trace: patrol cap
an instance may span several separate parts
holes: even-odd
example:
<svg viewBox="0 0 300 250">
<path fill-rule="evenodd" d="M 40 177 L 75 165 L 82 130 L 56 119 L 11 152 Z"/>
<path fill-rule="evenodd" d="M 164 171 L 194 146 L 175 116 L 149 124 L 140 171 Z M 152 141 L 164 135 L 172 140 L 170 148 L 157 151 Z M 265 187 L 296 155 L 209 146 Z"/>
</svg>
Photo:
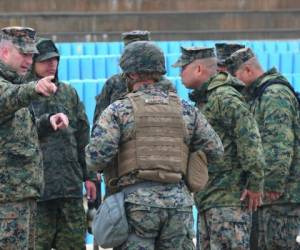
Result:
<svg viewBox="0 0 300 250">
<path fill-rule="evenodd" d="M 198 59 L 202 59 L 216 57 L 214 50 L 214 48 L 198 47 L 191 47 L 187 48 L 181 47 L 181 54 L 180 58 L 176 61 L 176 63 L 171 66 L 176 67 L 182 67 L 191 63 L 195 60 Z"/>
<path fill-rule="evenodd" d="M 4 40 L 11 41 L 17 49 L 18 49 L 23 53 L 38 53 L 38 52 L 35 45 L 35 39 L 36 31 L 33 29 L 29 27 L 11 26 L 9 27 L 5 27 L 1 29 L 1 40 Z"/>
<path fill-rule="evenodd" d="M 223 43 L 216 43 L 215 45 L 218 62 L 218 65 L 223 66 L 225 66 L 225 61 L 231 54 L 240 49 L 245 48 L 245 46 L 241 44 L 237 44 Z"/>
<path fill-rule="evenodd" d="M 46 60 L 52 58 L 56 57 L 59 58 L 59 52 L 53 41 L 50 39 L 43 38 L 39 38 L 37 41 L 36 45 L 38 52 L 39 53 L 34 56 L 34 61 L 37 62 L 41 62 Z"/>
<path fill-rule="evenodd" d="M 256 56 L 250 48 L 242 48 L 233 53 L 230 57 L 225 60 L 225 63 L 230 73 L 233 74 L 241 67 L 241 65 L 248 61 L 250 59 Z"/>
<path fill-rule="evenodd" d="M 133 31 L 122 33 L 122 39 L 124 43 L 125 46 L 129 44 L 130 43 L 137 41 L 149 41 L 151 40 L 150 36 L 150 32 L 145 30 L 146 31 L 137 30 L 133 30 Z"/>
</svg>

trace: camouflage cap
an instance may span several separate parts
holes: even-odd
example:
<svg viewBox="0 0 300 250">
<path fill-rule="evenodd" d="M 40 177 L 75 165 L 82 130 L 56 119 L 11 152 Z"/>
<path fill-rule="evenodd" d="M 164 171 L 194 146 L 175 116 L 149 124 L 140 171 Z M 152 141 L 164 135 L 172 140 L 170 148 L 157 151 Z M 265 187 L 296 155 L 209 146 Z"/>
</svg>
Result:
<svg viewBox="0 0 300 250">
<path fill-rule="evenodd" d="M 149 31 L 145 31 L 135 30 L 133 31 L 122 33 L 122 39 L 124 43 L 125 47 L 126 46 L 131 43 L 137 41 L 147 41 L 151 40 L 150 36 L 150 32 Z"/>
<path fill-rule="evenodd" d="M 193 47 L 187 48 L 181 47 L 181 53 L 182 53 L 180 57 L 176 62 L 176 63 L 171 66 L 176 67 L 182 67 L 191 63 L 195 60 L 198 59 L 202 59 L 216 57 L 215 53 L 214 52 L 214 48 L 198 47 Z"/>
<path fill-rule="evenodd" d="M 233 74 L 241 67 L 241 65 L 248 61 L 250 59 L 254 57 L 255 57 L 255 55 L 250 48 L 242 48 L 233 53 L 230 57 L 225 60 L 225 63 L 230 73 Z"/>
<path fill-rule="evenodd" d="M 4 40 L 11 41 L 15 46 L 17 48 L 23 53 L 38 53 L 38 52 L 35 45 L 35 39 L 36 31 L 33 29 L 29 27 L 10 26 L 12 27 L 5 27 L 1 29 L 1 40 Z"/>
<path fill-rule="evenodd" d="M 225 66 L 225 61 L 231 54 L 240 49 L 245 48 L 245 46 L 241 44 L 237 44 L 221 43 L 216 43 L 215 45 L 218 62 L 218 65 L 223 66 Z"/>
<path fill-rule="evenodd" d="M 36 45 L 38 52 L 39 53 L 34 56 L 34 61 L 37 62 L 45 61 L 45 60 L 56 57 L 59 58 L 59 52 L 53 41 L 50 39 L 43 38 L 39 38 L 36 44 Z"/>
<path fill-rule="evenodd" d="M 139 41 L 128 44 L 130 45 L 126 46 L 120 60 L 120 66 L 124 73 L 134 73 L 141 72 L 145 73 L 156 72 L 163 74 L 167 73 L 166 72 L 165 67 L 165 60 L 164 55 L 161 49 L 152 42 L 146 41 Z"/>
</svg>

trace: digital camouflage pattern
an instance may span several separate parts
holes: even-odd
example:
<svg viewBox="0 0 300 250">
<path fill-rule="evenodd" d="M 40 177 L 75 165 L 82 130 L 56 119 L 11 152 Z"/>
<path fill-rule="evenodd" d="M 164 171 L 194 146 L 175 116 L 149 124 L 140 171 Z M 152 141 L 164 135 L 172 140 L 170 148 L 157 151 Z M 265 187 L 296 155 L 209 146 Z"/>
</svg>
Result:
<svg viewBox="0 0 300 250">
<path fill-rule="evenodd" d="M 251 224 L 251 214 L 240 208 L 232 207 L 220 207 L 209 209 L 202 213 L 199 222 L 198 220 L 200 231 L 200 238 L 201 250 L 206 250 L 235 249 L 244 250 L 249 249 L 249 243 Z"/>
<path fill-rule="evenodd" d="M 37 216 L 37 220 L 39 224 L 37 227 L 36 236 L 36 249 L 39 250 L 49 249 L 49 250 L 53 248 L 58 249 L 65 249 L 80 250 L 85 249 L 85 244 L 84 239 L 86 230 L 85 223 L 85 218 L 83 206 L 82 199 L 73 199 L 70 198 L 66 199 L 58 199 L 40 202 L 38 203 Z"/>
<path fill-rule="evenodd" d="M 283 194 L 280 198 L 272 204 L 300 203 L 300 197 L 298 194 L 300 191 L 300 184 L 299 180 L 300 174 L 300 122 L 298 101 L 289 88 L 281 84 L 275 84 L 268 87 L 260 98 L 254 98 L 254 91 L 265 82 L 271 79 L 275 81 L 281 79 L 285 79 L 274 67 L 272 69 L 266 72 L 247 88 L 245 93 L 249 102 L 251 111 L 257 121 L 261 135 L 266 163 L 264 181 L 264 190 L 270 192 L 282 192 Z M 264 201 L 264 205 L 269 204 L 268 201 Z"/>
<path fill-rule="evenodd" d="M 299 204 L 283 204 L 285 205 L 280 205 L 264 206 L 259 209 L 259 232 L 258 249 L 265 250 L 285 250 L 283 249 L 300 250 L 300 245 L 296 242 L 296 238 L 299 232 L 300 218 L 300 208 Z"/>
<path fill-rule="evenodd" d="M 34 242 L 35 234 L 35 227 L 36 205 L 36 201 L 32 199 L 16 202 L 11 202 L 1 203 L 0 208 L 0 249 L 7 250 L 23 249 L 34 250 L 35 248 L 35 240 Z"/>
<path fill-rule="evenodd" d="M 113 76 L 108 79 L 105 83 L 100 94 L 96 98 L 96 104 L 94 114 L 93 123 L 94 125 L 96 121 L 105 108 L 115 101 L 123 97 L 128 92 L 126 80 L 126 77 L 124 73 L 120 73 Z M 126 32 L 122 34 L 122 39 L 125 46 L 133 42 L 138 41 L 145 41 L 150 40 L 150 32 L 146 31 L 132 31 L 130 32 Z M 166 79 L 159 82 L 168 89 L 174 90 L 173 84 Z"/>
<path fill-rule="evenodd" d="M 234 75 L 237 70 L 246 62 L 250 59 L 254 57 L 256 57 L 250 48 L 244 48 L 234 52 L 230 57 L 225 60 L 225 64 L 229 72 L 233 75 Z"/>
<path fill-rule="evenodd" d="M 125 75 L 122 72 L 121 74 L 117 74 L 108 79 L 105 83 L 100 94 L 96 97 L 96 104 L 94 113 L 93 124 L 95 125 L 96 122 L 100 115 L 109 105 L 117 100 L 118 100 L 125 96 L 128 92 L 127 86 L 126 79 Z M 160 81 L 156 84 L 160 84 L 163 89 L 169 90 L 171 91 L 175 91 L 174 86 L 171 81 L 164 77 L 162 77 Z"/>
<path fill-rule="evenodd" d="M 16 72 L 7 66 L 0 62 L 0 107 L 1 105 L 0 119 L 0 203 L 20 201 L 31 198 L 38 198 L 43 188 L 43 172 L 42 161 L 37 132 L 33 115 L 27 108 L 32 100 L 37 100 L 42 97 L 35 92 L 35 83 L 22 84 L 20 77 Z"/>
<path fill-rule="evenodd" d="M 161 230 L 156 225 L 150 224 L 150 217 L 153 221 L 160 214 L 159 220 L 167 227 L 170 222 L 175 228 L 188 229 L 179 237 L 175 237 L 179 247 L 185 239 L 185 245 L 193 247 L 192 239 L 188 238 L 191 231 L 193 222 L 191 209 L 193 203 L 193 199 L 185 184 L 180 183 L 176 184 L 159 184 L 153 187 L 143 188 L 129 194 L 125 197 L 130 226 L 134 231 L 133 235 L 137 234 L 138 227 L 145 223 L 144 230 L 141 234 L 151 241 L 133 240 L 129 239 L 123 246 L 129 245 L 132 246 L 137 245 L 144 248 L 151 245 L 150 249 L 154 249 L 153 241 L 155 240 L 151 238 Z M 97 170 L 102 171 L 105 167 L 115 156 L 121 143 L 130 140 L 134 127 L 133 107 L 128 98 L 117 101 L 110 105 L 102 114 L 98 120 L 94 129 L 90 143 L 86 148 L 86 155 L 87 165 L 90 170 Z M 187 145 L 190 145 L 193 151 L 201 150 L 206 153 L 209 160 L 222 157 L 223 148 L 219 138 L 207 122 L 204 116 L 186 102 L 182 102 L 182 111 L 183 117 L 187 130 L 187 138 L 184 138 Z M 139 90 L 144 94 L 145 98 L 150 97 L 155 97 L 164 99 L 168 99 L 168 91 L 163 91 L 159 85 L 143 85 Z M 133 172 L 120 178 L 119 183 L 121 187 L 140 182 L 143 180 L 137 178 Z M 167 244 L 171 244 L 167 235 L 165 240 L 161 238 L 158 248 Z M 132 226 L 132 222 L 140 220 L 142 215 L 145 220 L 141 223 Z M 166 235 L 175 231 L 169 226 L 163 233 Z M 175 212 L 182 209 L 189 209 L 188 215 L 182 212 L 180 213 Z M 131 205 L 137 209 L 136 213 L 132 210 L 128 210 Z M 167 215 L 171 215 L 176 213 L 176 217 L 170 217 L 166 220 Z M 142 207 L 147 208 L 148 212 L 144 211 L 139 211 Z M 157 231 L 151 233 L 152 229 Z M 194 138 L 192 137 L 195 130 Z M 175 249 L 181 249 L 180 247 Z"/>
<path fill-rule="evenodd" d="M 215 53 L 213 48 L 192 47 L 188 48 L 181 47 L 181 55 L 179 59 L 171 66 L 176 67 L 182 67 L 189 64 L 195 60 L 200 59 L 210 58 L 215 57 Z"/>
<path fill-rule="evenodd" d="M 157 72 L 162 74 L 166 74 L 165 65 L 165 60 L 164 55 L 161 49 L 152 42 L 146 41 L 137 41 L 130 44 L 126 46 L 122 55 L 120 59 L 120 66 L 124 73 L 128 73 L 145 72 L 143 73 L 152 72 Z"/>
<path fill-rule="evenodd" d="M 95 170 L 100 167 L 101 168 L 107 163 L 109 163 L 118 150 L 119 142 L 128 141 L 134 128 L 134 123 L 133 110 L 129 99 L 125 98 L 117 101 L 112 104 L 105 110 L 97 121 L 96 125 L 92 134 L 92 139 L 86 149 L 86 158 L 87 164 L 90 170 Z M 207 122 L 204 116 L 200 113 L 198 113 L 195 127 L 195 115 L 197 114 L 197 110 L 189 105 L 186 101 L 182 102 L 184 120 L 187 125 L 188 133 L 189 137 L 184 139 L 187 145 L 192 145 L 192 151 L 201 150 L 206 153 L 208 160 L 212 160 L 216 158 L 220 158 L 222 154 L 223 148 L 218 136 Z M 157 96 L 161 98 L 168 98 L 168 91 L 163 91 L 160 84 L 156 84 L 152 85 L 146 85 L 140 90 L 145 94 L 145 98 L 148 96 Z M 193 133 L 194 127 L 196 128 L 194 140 L 191 141 L 191 137 Z"/>
<path fill-rule="evenodd" d="M 128 240 L 120 247 L 118 249 L 179 249 L 191 250 L 195 249 L 193 242 L 194 233 L 192 229 L 193 227 L 193 219 L 190 207 L 183 209 L 175 209 L 163 210 L 159 208 L 133 204 L 128 202 L 125 209 L 128 216 L 129 230 L 137 233 L 135 234 L 130 234 Z M 157 241 L 155 245 L 154 239 Z M 161 225 L 166 225 L 162 227 Z"/>
<path fill-rule="evenodd" d="M 264 158 L 261 140 L 256 122 L 249 109 L 242 95 L 239 91 L 244 88 L 244 84 L 227 73 L 223 72 L 215 75 L 198 89 L 191 93 L 191 100 L 195 101 L 212 126 L 219 135 L 224 146 L 224 156 L 222 160 L 208 165 L 209 179 L 208 183 L 205 189 L 195 195 L 196 204 L 200 211 L 204 211 L 210 208 L 223 207 L 240 207 L 247 204 L 241 204 L 240 200 L 241 194 L 244 189 L 249 189 L 256 192 L 262 191 L 263 178 Z"/>
<path fill-rule="evenodd" d="M 34 29 L 27 27 L 12 26 L 10 27 L 5 27 L 1 29 L 1 40 L 6 40 L 12 42 L 16 48 L 18 48 L 21 52 L 26 53 L 38 53 L 38 52 L 35 45 L 35 37 L 36 33 Z"/>
<path fill-rule="evenodd" d="M 218 60 L 218 65 L 223 66 L 225 66 L 225 61 L 231 54 L 240 49 L 245 48 L 245 45 L 240 44 L 224 43 L 216 43 L 215 45 L 217 58 Z"/>
</svg>

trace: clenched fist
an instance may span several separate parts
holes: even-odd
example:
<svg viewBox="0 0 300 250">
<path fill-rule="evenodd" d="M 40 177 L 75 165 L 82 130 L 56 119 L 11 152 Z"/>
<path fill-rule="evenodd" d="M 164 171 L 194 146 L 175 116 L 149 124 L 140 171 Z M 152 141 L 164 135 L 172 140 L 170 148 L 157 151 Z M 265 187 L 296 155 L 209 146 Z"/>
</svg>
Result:
<svg viewBox="0 0 300 250">
<path fill-rule="evenodd" d="M 58 130 L 63 129 L 68 127 L 69 123 L 68 117 L 64 114 L 62 113 L 58 113 L 53 115 L 50 117 L 50 123 L 54 131 Z"/>
</svg>

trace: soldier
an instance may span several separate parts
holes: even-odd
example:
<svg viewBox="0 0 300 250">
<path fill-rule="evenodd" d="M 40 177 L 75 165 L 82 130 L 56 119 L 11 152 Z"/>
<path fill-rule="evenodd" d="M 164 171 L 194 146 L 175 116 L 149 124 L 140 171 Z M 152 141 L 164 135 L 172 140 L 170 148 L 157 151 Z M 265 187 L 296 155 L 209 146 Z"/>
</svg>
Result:
<svg viewBox="0 0 300 250">
<path fill-rule="evenodd" d="M 126 79 L 123 73 L 121 73 L 113 76 L 108 79 L 103 87 L 101 92 L 96 98 L 96 104 L 93 123 L 95 123 L 98 118 L 106 107 L 108 107 L 110 104 L 124 96 L 128 92 L 127 85 L 125 79 Z M 122 36 L 125 48 L 129 44 L 136 41 L 150 41 L 150 32 L 146 31 L 141 31 L 135 30 L 137 31 L 132 31 L 123 33 Z M 173 88 L 172 83 L 166 79 L 160 82 L 167 88 Z"/>
<path fill-rule="evenodd" d="M 244 82 L 247 87 L 245 93 L 250 105 L 251 110 L 258 124 L 261 136 L 266 162 L 264 181 L 264 202 L 262 207 L 258 211 L 258 222 L 259 232 L 258 249 L 299 249 L 295 241 L 300 223 L 300 198 L 299 194 L 300 186 L 300 181 L 299 177 L 300 169 L 300 145 L 299 134 L 300 136 L 299 103 L 287 79 L 283 77 L 274 67 L 265 73 L 251 49 L 247 48 L 239 50 L 233 54 L 226 62 L 231 73 Z"/>
<path fill-rule="evenodd" d="M 36 201 L 43 189 L 43 172 L 40 149 L 38 143 L 38 138 L 35 123 L 39 125 L 39 121 L 35 120 L 28 108 L 32 100 L 39 100 L 56 92 L 56 86 L 50 81 L 54 76 L 49 76 L 38 81 L 26 84 L 22 84 L 21 76 L 25 75 L 31 66 L 33 54 L 37 52 L 35 45 L 35 30 L 25 27 L 6 27 L 1 30 L 0 53 L 0 104 L 1 108 L 0 117 L 0 216 L 0 249 L 10 250 L 15 249 L 34 249 L 35 245 L 34 240 L 35 231 L 34 224 L 36 209 Z M 60 116 L 53 115 L 49 125 L 49 120 L 41 122 L 49 126 L 57 126 L 61 127 Z"/>
<path fill-rule="evenodd" d="M 93 129 L 95 124 L 95 123 L 105 108 L 107 108 L 110 104 L 124 96 L 129 91 L 127 86 L 125 74 L 121 73 L 113 76 L 108 79 L 102 89 L 102 91 L 96 98 L 96 104 L 94 113 L 93 124 Z M 129 44 L 136 41 L 150 41 L 150 32 L 144 31 L 135 30 L 135 31 L 126 32 L 122 34 L 122 38 L 125 48 Z M 172 83 L 164 77 L 159 81 L 162 86 L 167 89 L 174 90 Z M 106 193 L 108 194 L 114 192 L 114 187 L 111 185 L 106 185 Z M 107 170 L 109 172 L 105 173 L 106 178 L 108 176 L 112 177 L 116 174 L 111 170 Z M 111 162 L 112 164 L 116 164 L 117 160 Z M 95 204 L 100 203 L 98 200 Z"/>
<path fill-rule="evenodd" d="M 102 114 L 96 123 L 90 143 L 86 149 L 86 157 L 88 168 L 102 171 L 107 165 L 115 156 L 118 151 L 118 187 L 125 192 L 125 208 L 128 221 L 130 234 L 128 240 L 122 244 L 121 249 L 194 249 L 193 240 L 193 220 L 192 211 L 193 199 L 185 183 L 182 179 L 185 174 L 188 150 L 193 151 L 202 151 L 206 154 L 209 161 L 222 158 L 223 149 L 220 139 L 208 123 L 203 115 L 185 101 L 181 102 L 175 93 L 164 88 L 160 83 L 162 76 L 165 72 L 165 64 L 163 52 L 151 42 L 139 41 L 127 46 L 120 60 L 120 64 L 132 93 L 126 95 L 126 97 L 111 104 Z"/>
<path fill-rule="evenodd" d="M 32 102 L 32 109 L 36 117 L 46 117 L 53 113 L 59 113 L 64 114 L 65 118 L 69 121 L 69 126 L 65 129 L 56 131 L 55 129 L 48 133 L 39 129 L 38 134 L 43 156 L 45 183 L 45 189 L 43 194 L 39 200 L 37 206 L 37 249 L 49 249 L 53 248 L 62 249 L 84 249 L 85 221 L 82 196 L 82 182 L 86 180 L 87 190 L 90 191 L 90 185 L 95 185 L 88 181 L 88 177 L 86 169 L 84 150 L 89 140 L 89 127 L 88 120 L 81 102 L 76 91 L 71 85 L 58 81 L 58 66 L 60 55 L 53 41 L 49 39 L 40 38 L 36 45 L 38 52 L 33 58 L 33 64 L 32 71 L 28 78 L 31 80 L 38 80 L 49 75 L 54 75 L 55 77 L 53 81 L 57 87 L 57 93 L 51 98 L 43 100 L 37 100 Z"/>
<path fill-rule="evenodd" d="M 217 61 L 218 71 L 225 71 L 226 73 L 227 69 L 225 64 L 225 60 L 233 53 L 238 50 L 242 48 L 245 48 L 245 46 L 240 44 L 224 43 L 216 43 L 215 45 L 218 62 Z"/>
<path fill-rule="evenodd" d="M 194 48 L 182 48 L 182 55 L 173 66 L 182 68 L 181 73 L 183 84 L 190 89 L 194 89 L 190 97 L 201 110 L 220 137 L 224 146 L 224 158 L 218 162 L 208 165 L 209 181 L 204 190 L 195 194 L 196 205 L 199 212 L 201 232 L 200 239 L 202 249 L 249 249 L 249 242 L 251 223 L 251 211 L 255 211 L 261 203 L 264 157 L 260 137 L 256 123 L 247 106 L 242 95 L 239 91 L 244 88 L 244 84 L 226 72 L 217 73 L 217 59 L 212 48 Z M 249 211 L 245 210 L 247 205 Z"/>
</svg>

